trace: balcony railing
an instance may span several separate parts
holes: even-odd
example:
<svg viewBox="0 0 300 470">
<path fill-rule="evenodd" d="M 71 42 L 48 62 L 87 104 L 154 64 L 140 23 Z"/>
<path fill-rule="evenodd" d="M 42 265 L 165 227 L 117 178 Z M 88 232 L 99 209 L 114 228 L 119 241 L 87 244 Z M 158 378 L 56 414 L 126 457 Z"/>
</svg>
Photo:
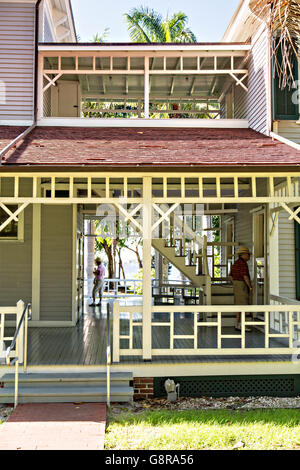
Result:
<svg viewBox="0 0 300 470">
<path fill-rule="evenodd" d="M 152 306 L 152 317 L 151 324 L 145 327 L 152 329 L 152 341 L 151 356 L 199 356 L 216 355 L 220 356 L 271 355 L 292 355 L 299 350 L 300 328 L 300 304 L 295 305 L 262 305 L 240 306 Z M 113 317 L 113 362 L 119 362 L 122 357 L 143 356 L 143 333 L 142 306 L 122 306 L 115 302 Z M 236 311 L 241 313 L 241 331 L 236 331 L 233 326 Z M 281 314 L 284 319 L 279 328 L 276 320 Z M 250 327 L 251 331 L 247 331 Z"/>
</svg>

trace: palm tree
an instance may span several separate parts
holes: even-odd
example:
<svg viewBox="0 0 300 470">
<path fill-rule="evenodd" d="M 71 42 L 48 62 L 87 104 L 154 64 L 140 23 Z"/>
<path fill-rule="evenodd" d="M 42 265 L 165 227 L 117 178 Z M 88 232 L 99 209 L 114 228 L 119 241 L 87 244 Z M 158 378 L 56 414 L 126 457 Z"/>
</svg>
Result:
<svg viewBox="0 0 300 470">
<path fill-rule="evenodd" d="M 272 42 L 272 50 L 276 72 L 279 78 L 280 88 L 295 86 L 295 68 L 293 65 L 295 57 L 300 58 L 299 52 L 300 44 L 300 6 L 298 0 L 250 0 L 249 6 L 253 13 L 258 17 L 266 22 L 270 35 L 277 39 Z"/>
<path fill-rule="evenodd" d="M 90 42 L 99 43 L 105 42 L 109 34 L 110 30 L 110 28 L 105 28 L 104 32 L 100 35 L 97 32 L 94 36 L 93 34 L 92 41 Z"/>
<path fill-rule="evenodd" d="M 134 42 L 151 43 L 155 42 L 160 43 L 193 43 L 197 41 L 193 32 L 188 28 L 186 26 L 188 19 L 187 15 L 185 13 L 181 12 L 174 13 L 170 18 L 163 19 L 161 15 L 152 9 L 142 6 L 139 8 L 135 8 L 124 15 L 132 41 Z"/>
</svg>

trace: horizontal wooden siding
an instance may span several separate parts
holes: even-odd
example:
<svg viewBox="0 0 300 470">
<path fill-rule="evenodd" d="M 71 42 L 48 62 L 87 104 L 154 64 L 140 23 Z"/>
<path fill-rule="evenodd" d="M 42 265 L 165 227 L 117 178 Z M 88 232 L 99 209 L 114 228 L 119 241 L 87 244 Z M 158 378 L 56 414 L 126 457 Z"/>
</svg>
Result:
<svg viewBox="0 0 300 470">
<path fill-rule="evenodd" d="M 0 120 L 33 120 L 34 84 L 35 31 L 35 9 L 34 4 L 30 3 L 0 2 Z"/>
</svg>

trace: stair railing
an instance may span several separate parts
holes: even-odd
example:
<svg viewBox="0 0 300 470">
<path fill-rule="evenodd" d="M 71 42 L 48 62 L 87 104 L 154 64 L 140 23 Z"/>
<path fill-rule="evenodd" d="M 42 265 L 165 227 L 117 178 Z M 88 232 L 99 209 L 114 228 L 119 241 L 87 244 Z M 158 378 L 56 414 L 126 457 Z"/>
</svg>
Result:
<svg viewBox="0 0 300 470">
<path fill-rule="evenodd" d="M 110 407 L 111 386 L 110 382 L 111 366 L 111 354 L 110 333 L 110 305 L 111 304 L 107 303 L 107 339 L 106 360 L 106 371 L 107 379 L 106 383 L 107 395 L 107 406 Z"/>
<path fill-rule="evenodd" d="M 28 326 L 28 321 L 31 317 L 31 304 L 27 304 L 24 309 L 20 319 L 14 336 L 12 341 L 10 345 L 7 349 L 5 354 L 7 366 L 11 364 L 11 352 L 15 347 L 22 327 L 24 327 L 25 332 L 24 343 L 24 360 L 23 364 L 25 373 L 27 369 L 27 348 Z M 14 408 L 16 408 L 18 404 L 18 399 L 19 365 L 19 351 L 17 351 L 17 355 L 13 357 L 13 362 L 15 366 L 15 379 L 14 400 Z"/>
</svg>

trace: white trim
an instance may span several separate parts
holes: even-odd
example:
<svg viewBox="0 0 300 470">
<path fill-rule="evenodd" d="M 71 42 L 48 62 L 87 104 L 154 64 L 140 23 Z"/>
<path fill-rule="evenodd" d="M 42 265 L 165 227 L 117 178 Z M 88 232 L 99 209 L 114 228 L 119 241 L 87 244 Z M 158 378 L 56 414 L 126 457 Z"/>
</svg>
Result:
<svg viewBox="0 0 300 470">
<path fill-rule="evenodd" d="M 45 127 L 50 126 L 61 127 L 121 127 L 125 128 L 138 127 L 147 127 L 170 128 L 174 127 L 187 128 L 238 128 L 249 129 L 249 124 L 247 119 L 218 119 L 216 120 L 208 119 L 136 119 L 92 118 L 42 118 L 38 120 L 37 125 Z"/>
<path fill-rule="evenodd" d="M 53 24 L 53 20 L 49 4 L 49 0 L 44 0 L 42 4 L 44 9 L 43 13 L 47 18 L 49 26 L 51 30 L 52 37 L 55 42 L 56 39 L 56 32 L 55 27 Z M 45 40 L 44 33 L 44 27 L 43 29 L 43 34 L 42 38 L 43 42 Z M 43 24 L 44 22 L 44 17 L 43 19 Z M 42 25 L 44 26 L 44 24 Z"/>
<path fill-rule="evenodd" d="M 74 51 L 92 51 L 96 52 L 113 51 L 146 51 L 150 52 L 155 51 L 174 51 L 178 52 L 193 51 L 231 51 L 229 52 L 238 51 L 248 51 L 252 48 L 250 44 L 234 44 L 236 43 L 228 44 L 200 44 L 190 45 L 177 44 L 179 45 L 171 44 L 156 45 L 152 44 L 147 46 L 145 45 L 137 45 L 133 43 L 121 45 L 107 45 L 104 43 L 100 45 L 65 45 L 61 44 L 45 45 L 39 45 L 39 51 L 65 51 L 69 52 Z"/>
<path fill-rule="evenodd" d="M 29 3 L 36 4 L 37 2 L 37 0 L 13 0 L 13 2 L 16 3 Z M 12 0 L 0 0 L 0 3 L 8 3 L 12 1 Z"/>
<path fill-rule="evenodd" d="M 248 31 L 249 25 L 247 22 L 249 18 L 253 18 L 250 27 L 256 20 L 259 24 L 265 22 L 253 13 L 252 12 L 249 7 L 249 0 L 241 0 L 222 38 L 222 41 L 226 42 L 231 41 L 238 41 L 245 33 L 245 27 Z"/>
<path fill-rule="evenodd" d="M 72 40 L 75 42 L 77 42 L 76 32 L 75 27 L 73 20 L 73 17 L 71 4 L 70 0 L 66 0 L 65 6 L 68 17 L 69 28 L 70 30 L 70 35 L 72 36 Z"/>
<path fill-rule="evenodd" d="M 278 359 L 270 361 L 256 361 L 258 360 L 246 361 L 238 357 L 233 360 L 221 361 L 219 360 L 214 362 L 210 361 L 192 362 L 187 363 L 179 362 L 139 363 L 130 363 L 114 364 L 114 372 L 131 371 L 134 377 L 166 377 L 166 375 L 179 376 L 213 376 L 224 375 L 225 370 L 227 375 L 254 375 L 258 376 L 263 375 L 295 374 L 300 373 L 300 364 L 296 364 L 291 361 L 279 361 Z M 26 368 L 28 373 L 39 373 L 76 372 L 106 372 L 106 365 L 69 365 L 31 365 Z M 2 365 L 2 374 L 11 372 L 11 367 Z"/>
<path fill-rule="evenodd" d="M 297 150 L 300 150 L 300 144 L 298 144 L 288 139 L 273 132 L 270 132 L 270 137 L 292 147 Z M 300 155 L 299 156 L 300 158 Z"/>
<path fill-rule="evenodd" d="M 61 10 L 57 6 L 52 4 L 51 0 L 44 1 L 45 9 L 45 13 L 47 17 L 50 26 L 51 32 L 54 42 L 58 42 L 62 41 L 68 37 L 70 37 L 72 42 L 77 42 L 75 31 L 75 27 L 73 21 L 73 16 L 72 14 L 69 0 L 63 0 L 63 9 L 61 12 L 64 16 L 58 21 L 55 21 L 55 14 Z M 63 37 L 59 37 L 59 30 L 61 29 L 65 30 Z M 68 25 L 66 28 L 66 24 Z"/>
<path fill-rule="evenodd" d="M 30 120 L 0 120 L 0 126 L 4 126 L 23 127 L 29 127 L 33 125 L 34 123 L 34 121 Z"/>
</svg>

